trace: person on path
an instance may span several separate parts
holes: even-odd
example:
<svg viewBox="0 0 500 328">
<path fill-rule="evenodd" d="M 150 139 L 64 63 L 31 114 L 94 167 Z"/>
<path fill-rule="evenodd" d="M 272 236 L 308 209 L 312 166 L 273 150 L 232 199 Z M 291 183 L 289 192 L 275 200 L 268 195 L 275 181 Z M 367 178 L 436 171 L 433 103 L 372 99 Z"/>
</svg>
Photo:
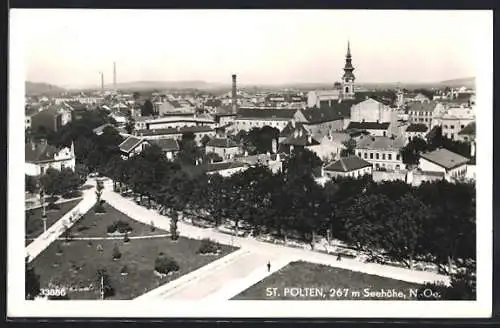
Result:
<svg viewBox="0 0 500 328">
<path fill-rule="evenodd" d="M 268 272 L 270 272 L 271 266 L 270 261 L 268 261 L 267 266 Z"/>
<path fill-rule="evenodd" d="M 337 257 L 337 261 L 341 261 L 341 254 L 339 253 Z"/>
</svg>

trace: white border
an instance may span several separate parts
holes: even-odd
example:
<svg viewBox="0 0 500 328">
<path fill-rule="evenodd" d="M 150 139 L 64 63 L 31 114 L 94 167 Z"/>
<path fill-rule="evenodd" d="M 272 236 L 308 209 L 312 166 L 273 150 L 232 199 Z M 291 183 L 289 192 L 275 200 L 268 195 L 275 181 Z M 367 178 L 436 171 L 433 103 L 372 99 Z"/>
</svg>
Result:
<svg viewBox="0 0 500 328">
<path fill-rule="evenodd" d="M 137 317 L 321 317 L 392 317 L 396 318 L 413 317 L 423 318 L 454 317 L 491 317 L 492 299 L 492 163 L 493 140 L 492 129 L 493 98 L 492 87 L 493 75 L 492 48 L 493 42 L 492 11 L 483 11 L 484 21 L 483 32 L 476 35 L 475 44 L 478 52 L 477 79 L 477 141 L 477 195 L 477 301 L 434 301 L 430 304 L 423 301 L 337 301 L 333 304 L 327 301 L 237 301 L 217 303 L 191 302 L 149 302 L 141 306 L 135 301 L 57 301 L 56 305 L 49 301 L 24 301 L 24 284 L 24 177 L 24 145 L 24 89 L 23 14 L 30 10 L 10 10 L 9 100 L 8 193 L 8 250 L 7 317 L 112 317 L 116 318 Z"/>
</svg>

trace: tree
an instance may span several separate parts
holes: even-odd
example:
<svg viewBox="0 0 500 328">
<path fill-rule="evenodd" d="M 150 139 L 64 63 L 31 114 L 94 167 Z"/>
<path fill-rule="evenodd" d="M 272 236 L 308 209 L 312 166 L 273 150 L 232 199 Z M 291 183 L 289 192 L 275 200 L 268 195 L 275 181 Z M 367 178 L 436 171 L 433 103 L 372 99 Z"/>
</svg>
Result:
<svg viewBox="0 0 500 328">
<path fill-rule="evenodd" d="M 350 155 L 354 155 L 355 154 L 356 142 L 355 140 L 351 138 L 352 139 L 346 140 L 348 141 L 343 142 L 343 144 L 345 148 L 341 150 L 341 152 L 340 156 L 342 157 L 346 157 Z"/>
<path fill-rule="evenodd" d="M 132 134 L 135 128 L 135 120 L 130 113 L 127 117 L 127 123 L 125 125 L 125 129 L 128 134 Z"/>
<path fill-rule="evenodd" d="M 273 140 L 278 140 L 279 136 L 279 130 L 275 128 L 269 126 L 265 126 L 261 128 L 253 128 L 245 135 L 241 135 L 244 144 L 244 148 L 250 155 L 263 153 L 270 152 L 274 149 L 272 149 Z"/>
<path fill-rule="evenodd" d="M 87 166 L 83 164 L 77 163 L 75 166 L 75 172 L 78 176 L 81 184 L 85 183 L 90 172 L 90 171 Z"/>
<path fill-rule="evenodd" d="M 25 174 L 25 191 L 29 192 L 30 193 L 35 193 L 37 188 L 37 183 L 36 178 Z"/>
<path fill-rule="evenodd" d="M 205 134 L 201 140 L 201 143 L 203 147 L 206 147 L 206 144 L 210 141 L 210 137 L 209 137 L 206 135 Z"/>
<path fill-rule="evenodd" d="M 117 260 L 121 259 L 122 255 L 118 247 L 119 246 L 115 244 L 113 249 L 113 253 L 112 256 L 113 260 Z"/>
<path fill-rule="evenodd" d="M 133 96 L 134 101 L 136 101 L 140 99 L 140 93 L 136 91 L 134 91 L 132 96 Z"/>
<path fill-rule="evenodd" d="M 152 103 L 149 99 L 144 102 L 144 103 L 141 110 L 141 116 L 153 116 L 154 114 L 154 108 Z"/>
<path fill-rule="evenodd" d="M 451 281 L 449 287 L 441 283 L 426 283 L 419 288 L 417 299 L 422 300 L 476 300 L 476 268 L 475 261 L 467 264 L 465 268 L 456 273 L 451 275 Z"/>
<path fill-rule="evenodd" d="M 195 165 L 197 160 L 201 159 L 203 155 L 201 151 L 198 147 L 196 143 L 194 134 L 190 132 L 191 133 L 184 133 L 179 143 L 180 150 L 176 157 L 176 161 L 181 164 L 188 165 Z"/>
<path fill-rule="evenodd" d="M 300 176 L 305 174 L 308 175 L 319 175 L 319 171 L 322 164 L 321 159 L 313 152 L 307 149 L 294 149 L 290 157 L 286 158 L 284 164 L 284 170 L 288 176 Z"/>
<path fill-rule="evenodd" d="M 401 150 L 401 155 L 404 163 L 410 165 L 418 165 L 420 156 L 420 154 L 429 150 L 430 148 L 426 141 L 418 137 L 415 137 L 404 147 Z"/>
<path fill-rule="evenodd" d="M 39 275 L 36 274 L 34 268 L 28 263 L 29 259 L 28 256 L 25 260 L 25 299 L 29 300 L 33 300 L 37 296 L 40 294 L 40 279 Z"/>
</svg>

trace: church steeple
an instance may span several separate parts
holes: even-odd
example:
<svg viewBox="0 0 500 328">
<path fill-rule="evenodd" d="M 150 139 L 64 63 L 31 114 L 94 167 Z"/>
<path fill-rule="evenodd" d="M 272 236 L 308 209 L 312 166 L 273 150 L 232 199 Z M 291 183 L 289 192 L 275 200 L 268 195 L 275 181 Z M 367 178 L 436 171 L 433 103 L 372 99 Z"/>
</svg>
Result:
<svg viewBox="0 0 500 328">
<path fill-rule="evenodd" d="M 347 51 L 345 60 L 344 73 L 342 77 L 342 93 L 344 99 L 354 99 L 354 85 L 355 77 L 353 73 L 354 69 L 352 63 L 352 59 L 350 45 L 349 40 L 347 46 Z"/>
<path fill-rule="evenodd" d="M 346 81 L 348 80 L 353 82 L 355 79 L 355 77 L 353 73 L 354 69 L 354 67 L 352 65 L 352 59 L 350 47 L 350 42 L 348 41 L 346 58 L 345 60 L 345 64 L 344 71 L 343 80 Z"/>
</svg>

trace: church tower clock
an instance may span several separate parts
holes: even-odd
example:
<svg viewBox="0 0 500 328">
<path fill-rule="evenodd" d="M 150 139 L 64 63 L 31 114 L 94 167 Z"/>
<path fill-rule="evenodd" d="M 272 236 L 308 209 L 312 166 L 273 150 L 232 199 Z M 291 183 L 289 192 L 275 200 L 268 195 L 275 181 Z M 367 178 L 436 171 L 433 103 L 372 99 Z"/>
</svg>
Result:
<svg viewBox="0 0 500 328">
<path fill-rule="evenodd" d="M 355 77 L 353 73 L 354 68 L 352 64 L 352 58 L 350 48 L 350 44 L 348 40 L 347 52 L 345 62 L 344 73 L 342 79 L 342 94 L 344 99 L 354 99 L 354 85 Z"/>
</svg>

